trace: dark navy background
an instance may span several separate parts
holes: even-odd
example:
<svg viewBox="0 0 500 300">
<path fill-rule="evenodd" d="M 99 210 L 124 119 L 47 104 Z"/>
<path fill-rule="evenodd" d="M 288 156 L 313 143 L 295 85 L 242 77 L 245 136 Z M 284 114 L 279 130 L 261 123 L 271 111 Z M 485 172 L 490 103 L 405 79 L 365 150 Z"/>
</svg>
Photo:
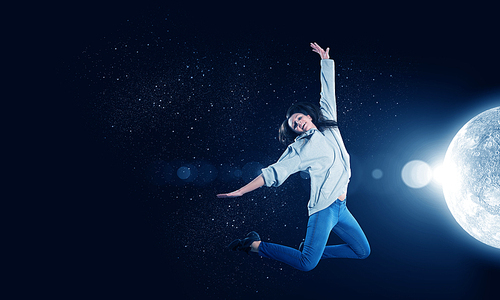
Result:
<svg viewBox="0 0 500 300">
<path fill-rule="evenodd" d="M 55 234 L 52 268 L 58 275 L 54 293 L 92 297 L 170 298 L 174 295 L 190 299 L 220 299 L 344 297 L 355 299 L 377 295 L 390 299 L 494 299 L 500 277 L 500 251 L 477 241 L 460 228 L 449 212 L 439 186 L 433 183 L 419 190 L 405 186 L 399 173 L 406 162 L 417 158 L 431 164 L 441 161 L 454 134 L 470 119 L 484 110 L 500 105 L 499 49 L 493 7 L 426 3 L 384 5 L 355 3 L 348 5 L 331 2 L 294 5 L 249 4 L 117 5 L 88 4 L 42 8 L 52 11 L 44 21 L 44 27 L 34 28 L 45 57 L 42 69 L 56 72 L 49 80 L 44 70 L 36 74 L 44 84 L 39 91 L 50 91 L 51 99 L 45 107 L 56 113 L 49 120 L 52 144 L 59 146 L 47 160 L 58 161 L 58 199 L 49 222 Z M 288 106 L 295 101 L 319 101 L 319 57 L 309 49 L 310 41 L 331 48 L 330 55 L 336 62 L 336 84 L 340 129 L 352 160 L 352 177 L 347 203 L 369 239 L 373 252 L 367 260 L 323 260 L 312 272 L 304 273 L 277 262 L 230 252 L 223 248 L 235 238 L 255 229 L 264 240 L 297 247 L 304 236 L 307 219 L 308 181 L 296 173 L 280 188 L 263 188 L 237 199 L 216 199 L 215 194 L 235 190 L 255 175 L 255 171 L 276 161 L 284 149 L 277 140 L 277 132 Z M 182 181 L 176 171 L 189 166 L 192 176 Z M 376 167 L 385 175 L 377 181 L 370 174 Z M 331 243 L 340 242 L 332 236 Z"/>
</svg>

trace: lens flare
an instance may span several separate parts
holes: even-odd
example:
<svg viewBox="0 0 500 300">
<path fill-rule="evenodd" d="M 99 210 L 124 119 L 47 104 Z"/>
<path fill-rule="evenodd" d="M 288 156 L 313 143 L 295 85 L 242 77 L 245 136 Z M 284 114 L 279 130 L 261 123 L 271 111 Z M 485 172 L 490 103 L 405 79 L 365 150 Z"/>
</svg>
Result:
<svg viewBox="0 0 500 300">
<path fill-rule="evenodd" d="M 412 188 L 421 188 L 427 185 L 431 181 L 432 177 L 432 171 L 429 165 L 422 161 L 418 160 L 414 160 L 407 163 L 403 168 L 401 174 L 403 180 L 406 185 Z"/>
<path fill-rule="evenodd" d="M 184 179 L 188 179 L 191 174 L 191 172 L 189 168 L 185 166 L 181 166 L 177 171 L 177 176 L 181 179 L 186 180 Z"/>
<path fill-rule="evenodd" d="M 383 171 L 379 169 L 374 169 L 372 172 L 372 177 L 377 180 L 382 178 L 383 176 Z"/>
</svg>

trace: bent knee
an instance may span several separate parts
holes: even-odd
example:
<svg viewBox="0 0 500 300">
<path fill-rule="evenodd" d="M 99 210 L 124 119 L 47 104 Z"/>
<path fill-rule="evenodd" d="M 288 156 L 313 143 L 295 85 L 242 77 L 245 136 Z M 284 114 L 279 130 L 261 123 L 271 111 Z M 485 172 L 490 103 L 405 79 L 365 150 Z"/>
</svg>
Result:
<svg viewBox="0 0 500 300">
<path fill-rule="evenodd" d="M 300 265 L 299 265 L 298 269 L 302 271 L 307 272 L 312 270 L 316 267 L 319 262 L 319 260 L 315 260 L 313 261 L 309 260 L 306 256 L 303 256 L 301 259 Z"/>
<path fill-rule="evenodd" d="M 302 264 L 298 269 L 301 271 L 307 272 L 312 270 L 318 265 L 316 264 Z"/>
<path fill-rule="evenodd" d="M 364 250 L 364 252 L 360 254 L 358 254 L 358 258 L 361 259 L 365 259 L 370 255 L 371 251 L 370 247 L 368 245 Z"/>
</svg>

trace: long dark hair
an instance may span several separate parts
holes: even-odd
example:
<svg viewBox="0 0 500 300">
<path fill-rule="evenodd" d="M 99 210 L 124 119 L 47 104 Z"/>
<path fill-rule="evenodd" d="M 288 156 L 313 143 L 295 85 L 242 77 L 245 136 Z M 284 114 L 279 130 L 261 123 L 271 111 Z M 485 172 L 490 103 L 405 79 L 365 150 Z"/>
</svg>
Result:
<svg viewBox="0 0 500 300">
<path fill-rule="evenodd" d="M 312 103 L 306 102 L 299 102 L 294 104 L 288 109 L 286 114 L 286 118 L 281 125 L 279 131 L 279 139 L 285 146 L 293 142 L 294 140 L 299 134 L 295 133 L 288 125 L 288 120 L 293 114 L 297 113 L 301 113 L 305 115 L 309 115 L 311 117 L 314 124 L 321 132 L 328 128 L 333 128 L 338 127 L 337 121 L 326 119 L 323 115 L 319 106 Z"/>
</svg>

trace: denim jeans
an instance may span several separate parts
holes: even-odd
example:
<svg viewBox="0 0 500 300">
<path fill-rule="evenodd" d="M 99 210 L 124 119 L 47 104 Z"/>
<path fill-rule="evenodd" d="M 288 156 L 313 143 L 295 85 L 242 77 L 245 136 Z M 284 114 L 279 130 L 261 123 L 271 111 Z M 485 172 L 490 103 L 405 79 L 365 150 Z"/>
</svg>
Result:
<svg viewBox="0 0 500 300">
<path fill-rule="evenodd" d="M 304 271 L 310 271 L 319 263 L 320 259 L 333 258 L 346 258 L 363 259 L 369 256 L 370 252 L 370 247 L 366 237 L 361 228 L 346 206 L 346 200 L 343 201 L 337 200 L 327 208 L 315 213 L 309 217 L 304 245 L 302 252 L 296 249 L 272 243 L 265 242 L 261 242 L 259 248 L 259 255 L 263 257 L 269 258 L 283 262 L 297 269 Z M 334 245 L 326 245 L 331 231 L 338 235 L 346 244 Z"/>
</svg>

